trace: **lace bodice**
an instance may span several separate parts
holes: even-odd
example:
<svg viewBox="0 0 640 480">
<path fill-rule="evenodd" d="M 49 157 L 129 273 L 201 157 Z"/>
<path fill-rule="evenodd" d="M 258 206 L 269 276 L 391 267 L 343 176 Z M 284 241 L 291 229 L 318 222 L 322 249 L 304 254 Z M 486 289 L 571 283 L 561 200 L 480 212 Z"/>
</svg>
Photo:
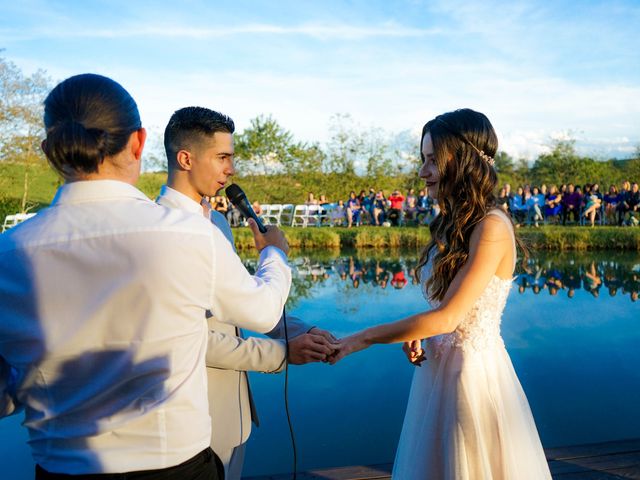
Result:
<svg viewBox="0 0 640 480">
<path fill-rule="evenodd" d="M 512 284 L 512 279 L 501 279 L 494 275 L 485 289 L 472 308 L 458 326 L 454 332 L 433 337 L 426 340 L 427 350 L 427 356 L 432 355 L 439 357 L 443 350 L 453 347 L 462 349 L 466 351 L 476 351 L 497 346 L 504 345 L 500 332 L 501 319 Z M 435 308 L 438 303 L 428 302 Z M 428 300 L 423 284 L 423 293 Z"/>
<path fill-rule="evenodd" d="M 489 282 L 487 286 L 472 308 L 458 326 L 454 332 L 433 337 L 426 340 L 427 356 L 431 355 L 438 358 L 445 349 L 453 347 L 463 349 L 466 353 L 504 345 L 500 332 L 501 319 L 512 284 L 512 279 L 502 279 L 494 275 Z M 420 277 L 426 280 L 431 277 L 432 271 L 432 265 L 430 260 L 423 268 Z M 426 300 L 434 309 L 439 304 L 430 301 L 426 290 L 426 281 L 422 285 L 422 293 Z"/>
</svg>

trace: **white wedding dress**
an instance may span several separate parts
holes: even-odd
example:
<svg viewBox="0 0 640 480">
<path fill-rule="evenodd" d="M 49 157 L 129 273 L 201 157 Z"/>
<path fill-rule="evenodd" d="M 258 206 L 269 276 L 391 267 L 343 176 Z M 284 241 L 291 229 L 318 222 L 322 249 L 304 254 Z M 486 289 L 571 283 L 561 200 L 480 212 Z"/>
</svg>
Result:
<svg viewBox="0 0 640 480">
<path fill-rule="evenodd" d="M 393 480 L 537 480 L 552 479 L 528 402 L 516 375 L 500 334 L 501 317 L 513 282 L 493 276 L 486 288 L 471 310 L 454 332 L 425 339 L 426 361 L 415 370 L 406 413 L 392 474 Z M 427 263 L 421 278 L 426 279 L 430 275 L 431 265 Z M 494 210 L 489 213 L 499 215 L 512 228 L 510 221 L 500 211 Z"/>
</svg>

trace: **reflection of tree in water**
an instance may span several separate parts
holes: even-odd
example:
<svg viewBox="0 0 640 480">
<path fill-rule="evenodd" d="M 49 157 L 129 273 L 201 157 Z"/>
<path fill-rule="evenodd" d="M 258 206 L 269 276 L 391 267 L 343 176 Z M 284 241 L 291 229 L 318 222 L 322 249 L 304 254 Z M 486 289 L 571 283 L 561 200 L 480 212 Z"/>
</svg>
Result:
<svg viewBox="0 0 640 480">
<path fill-rule="evenodd" d="M 640 289 L 640 265 L 637 258 L 626 254 L 618 254 L 614 252 L 590 252 L 586 254 L 568 254 L 548 255 L 542 254 L 529 259 L 525 269 L 519 268 L 515 280 L 519 293 L 523 294 L 528 290 L 537 295 L 546 290 L 553 297 L 564 291 L 568 298 L 573 298 L 578 290 L 582 289 L 596 298 L 600 297 L 601 291 L 608 293 L 612 298 L 618 294 L 629 295 L 631 302 L 637 302 Z"/>
<path fill-rule="evenodd" d="M 293 272 L 293 282 L 288 304 L 293 307 L 302 299 L 312 297 L 317 290 L 329 284 L 338 286 L 338 292 L 347 297 L 351 297 L 356 289 L 364 293 L 373 289 L 386 291 L 399 290 L 419 283 L 415 271 L 419 255 L 415 252 L 391 251 L 341 251 L 304 252 L 290 260 Z M 569 298 L 574 298 L 576 291 L 583 290 L 596 298 L 605 293 L 612 297 L 620 294 L 629 297 L 632 302 L 637 302 L 640 289 L 640 262 L 636 256 L 627 253 L 607 252 L 568 252 L 556 254 L 539 252 L 529 260 L 525 271 L 519 264 L 514 281 L 520 294 L 527 292 L 539 295 L 545 291 L 552 296 L 564 294 Z M 255 271 L 257 258 L 244 261 L 250 271 Z"/>
</svg>

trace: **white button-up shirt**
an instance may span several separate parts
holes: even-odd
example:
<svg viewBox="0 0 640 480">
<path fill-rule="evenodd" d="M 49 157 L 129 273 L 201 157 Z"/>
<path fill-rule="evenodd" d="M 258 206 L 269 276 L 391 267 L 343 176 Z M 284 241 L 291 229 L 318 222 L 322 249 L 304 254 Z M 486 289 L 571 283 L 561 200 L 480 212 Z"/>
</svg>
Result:
<svg viewBox="0 0 640 480">
<path fill-rule="evenodd" d="M 223 235 L 199 214 L 158 206 L 134 187 L 123 182 L 104 180 L 69 183 L 60 188 L 51 207 L 0 236 L 0 417 L 11 413 L 18 406 L 23 406 L 34 460 L 49 471 L 67 473 L 110 473 L 162 468 L 182 463 L 209 445 L 210 429 L 206 390 L 205 353 L 207 342 L 206 310 L 211 310 L 220 321 L 263 332 L 271 330 L 278 321 L 290 287 L 291 275 L 283 253 L 273 246 L 262 250 L 257 275 L 249 274 Z"/>
</svg>

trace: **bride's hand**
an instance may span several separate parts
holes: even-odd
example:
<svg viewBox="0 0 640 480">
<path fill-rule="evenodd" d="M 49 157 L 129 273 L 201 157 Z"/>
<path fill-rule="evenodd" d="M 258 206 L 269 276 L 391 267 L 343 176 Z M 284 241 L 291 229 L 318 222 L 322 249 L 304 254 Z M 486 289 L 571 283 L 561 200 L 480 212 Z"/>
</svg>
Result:
<svg viewBox="0 0 640 480">
<path fill-rule="evenodd" d="M 408 342 L 404 342 L 402 349 L 410 362 L 411 363 L 416 366 L 421 366 L 421 363 L 426 359 L 424 350 L 421 344 L 421 340 L 413 340 Z"/>
<path fill-rule="evenodd" d="M 328 357 L 329 364 L 333 365 L 346 356 L 364 349 L 368 347 L 361 332 L 344 338 L 340 340 L 338 345 L 333 354 Z"/>
</svg>

